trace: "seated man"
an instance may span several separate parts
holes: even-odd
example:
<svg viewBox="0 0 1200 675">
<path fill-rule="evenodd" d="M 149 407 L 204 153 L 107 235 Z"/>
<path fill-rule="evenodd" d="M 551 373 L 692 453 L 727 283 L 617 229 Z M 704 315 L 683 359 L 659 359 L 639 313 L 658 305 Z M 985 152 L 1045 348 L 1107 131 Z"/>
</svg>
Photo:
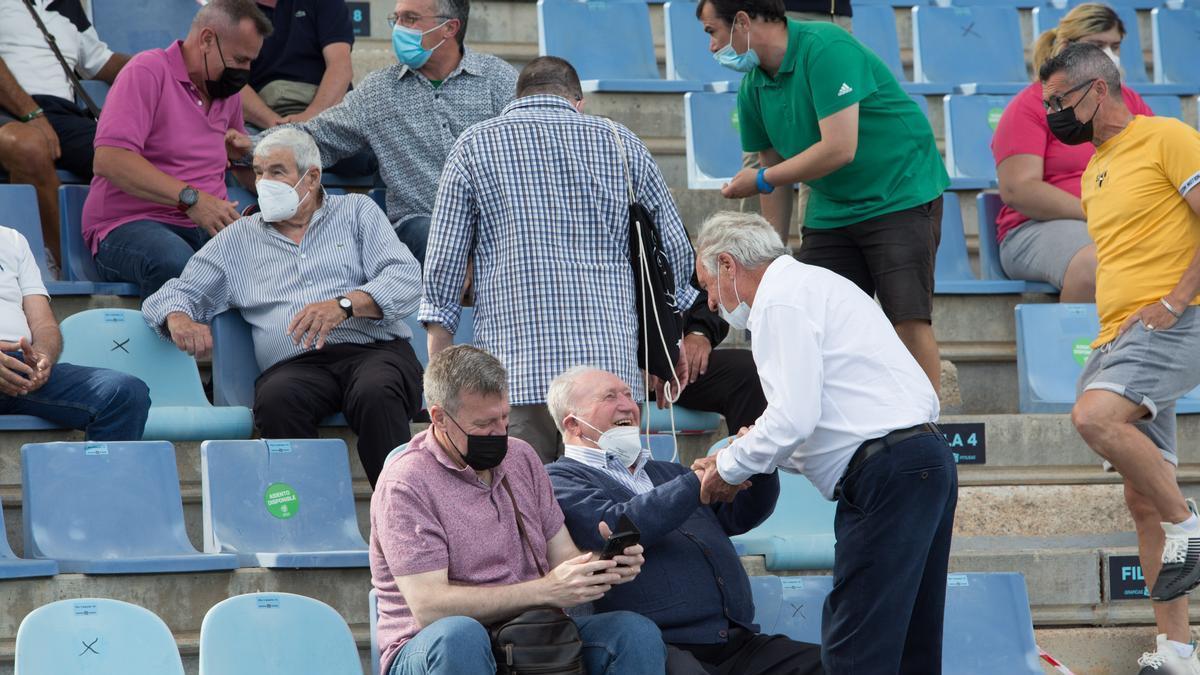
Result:
<svg viewBox="0 0 1200 675">
<path fill-rule="evenodd" d="M 389 450 L 410 439 L 409 420 L 421 407 L 420 365 L 409 342 L 411 335 L 402 318 L 416 310 L 420 294 L 420 269 L 409 252 L 396 239 L 380 208 L 367 195 L 326 195 L 320 187 L 320 155 L 312 139 L 299 130 L 287 128 L 258 145 L 254 157 L 261 211 L 239 220 L 221 232 L 194 256 L 181 275 L 145 301 L 143 311 L 149 325 L 187 352 L 201 357 L 211 351 L 210 320 L 227 309 L 238 309 L 251 326 L 257 362 L 263 370 L 255 385 L 254 416 L 261 435 L 270 438 L 316 438 L 320 420 L 341 410 L 358 437 L 358 454 L 373 486 Z"/>
<path fill-rule="evenodd" d="M 239 92 L 249 74 L 248 68 L 272 26 L 251 0 L 212 0 L 197 13 L 187 37 L 163 50 L 150 50 L 136 54 L 113 85 L 96 132 L 94 169 L 96 176 L 83 209 L 83 235 L 95 258 L 97 270 L 105 281 L 137 283 L 144 299 L 181 272 L 190 257 L 209 238 L 238 218 L 237 205 L 226 201 L 225 170 L 229 160 L 241 159 L 251 146 L 244 130 Z"/>
<path fill-rule="evenodd" d="M 538 456 L 527 443 L 508 436 L 507 372 L 496 358 L 477 348 L 458 344 L 434 355 L 423 377 L 432 426 L 415 436 L 406 451 L 386 466 L 371 503 L 370 565 L 378 602 L 378 643 L 381 648 L 381 672 L 396 675 L 443 673 L 450 675 L 493 675 L 497 670 L 486 628 L 538 607 L 567 608 L 597 600 L 616 586 L 633 580 L 644 563 L 641 546 L 631 546 L 611 560 L 599 560 L 575 547 Z M 660 631 L 647 618 L 628 612 L 610 612 L 575 619 L 583 643 L 582 656 L 588 674 L 662 674 L 665 655 Z M 601 521 L 597 533 L 608 532 Z"/>
<path fill-rule="evenodd" d="M 62 349 L 62 337 L 32 252 L 25 237 L 15 230 L 0 225 L 0 415 L 33 415 L 67 427 L 84 430 L 88 440 L 103 441 L 141 440 L 150 405 L 149 389 L 140 379 L 118 371 L 56 363 Z"/>
<path fill-rule="evenodd" d="M 750 583 L 728 536 L 744 533 L 763 522 L 773 512 L 780 488 L 777 472 L 754 476 L 731 503 L 702 504 L 699 473 L 673 462 L 653 461 L 641 445 L 638 433 L 639 407 L 627 385 L 614 374 L 588 367 L 574 367 L 556 377 L 547 394 L 547 408 L 564 436 L 566 455 L 546 468 L 572 537 L 585 549 L 600 549 L 604 543 L 594 524 L 598 520 L 614 529 L 620 516 L 626 516 L 639 528 L 648 559 L 636 581 L 613 590 L 592 604 L 597 611 L 633 610 L 655 621 L 670 647 L 668 673 L 774 674 L 778 675 L 822 673 L 819 647 L 776 635 L 762 635 L 755 623 Z"/>
<path fill-rule="evenodd" d="M 65 70 L 77 71 L 83 79 L 97 79 L 111 84 L 130 56 L 114 53 L 100 40 L 78 0 L 39 0 L 32 2 L 10 0 L 0 3 L 0 165 L 9 175 L 9 182 L 33 185 L 37 191 L 44 240 L 47 249 L 56 260 L 60 251 L 58 196 L 59 181 L 55 168 L 65 169 L 85 179 L 91 179 L 96 121 L 91 113 L 76 104 L 76 92 Z M 65 62 L 64 66 L 39 28 L 38 19 L 52 37 Z"/>
</svg>

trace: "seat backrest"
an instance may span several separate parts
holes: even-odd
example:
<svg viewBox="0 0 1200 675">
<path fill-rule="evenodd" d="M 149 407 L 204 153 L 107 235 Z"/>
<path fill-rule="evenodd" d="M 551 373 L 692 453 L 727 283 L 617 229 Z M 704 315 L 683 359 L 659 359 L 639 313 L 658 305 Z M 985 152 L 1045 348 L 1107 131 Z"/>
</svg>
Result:
<svg viewBox="0 0 1200 675">
<path fill-rule="evenodd" d="M 666 53 L 666 79 L 705 82 L 739 82 L 742 75 L 717 63 L 709 50 L 710 40 L 696 16 L 697 2 L 689 0 L 672 0 L 663 6 Z"/>
<path fill-rule="evenodd" d="M 1060 408 L 1074 402 L 1076 383 L 1091 350 L 1090 344 L 1099 333 L 1099 320 L 1094 304 L 1018 304 L 1015 310 L 1020 407 L 1021 413 L 1050 412 L 1066 412 Z M 1059 403 L 1057 409 L 1047 403 Z"/>
<path fill-rule="evenodd" d="M 204 393 L 197 365 L 193 358 L 175 347 L 173 343 L 159 337 L 146 324 L 140 312 L 126 309 L 93 309 L 71 315 L 60 323 L 65 347 L 60 360 L 77 365 L 110 368 L 138 377 L 147 384 L 154 407 L 180 406 L 209 407 L 209 403 Z"/>
<path fill-rule="evenodd" d="M 5 527 L 2 501 L 0 501 L 0 560 L 7 558 L 13 558 L 17 557 L 13 551 L 7 537 L 7 531 Z"/>
<path fill-rule="evenodd" d="M 854 36 L 878 55 L 889 68 L 897 79 L 902 82 L 907 81 L 902 67 L 896 21 L 894 8 L 889 5 L 867 5 L 860 7 L 854 6 L 853 29 Z"/>
<path fill-rule="evenodd" d="M 255 381 L 260 373 L 253 345 L 251 328 L 238 311 L 232 309 L 215 316 L 211 324 L 213 343 L 212 368 L 214 402 L 220 406 L 234 406 L 253 407 Z"/>
<path fill-rule="evenodd" d="M 63 271 L 69 279 L 80 281 L 102 281 L 96 269 L 91 251 L 87 246 L 82 234 L 82 212 L 89 190 L 89 185 L 63 185 L 59 188 L 60 234 L 63 250 Z"/>
<path fill-rule="evenodd" d="M 1123 72 L 1124 81 L 1132 83 L 1146 83 L 1150 81 L 1146 68 L 1138 21 L 1137 10 L 1131 5 L 1125 6 L 1118 0 L 1111 5 L 1124 25 L 1126 31 L 1121 43 L 1121 68 Z M 1072 8 L 1085 0 L 1080 0 L 1071 4 Z"/>
<path fill-rule="evenodd" d="M 823 534 L 833 534 L 833 526 L 836 503 L 825 499 L 811 482 L 802 475 L 779 470 L 780 493 L 775 510 L 769 518 L 747 534 L 757 536 Z M 711 455 L 730 444 L 734 437 L 730 436 L 713 443 L 707 454 Z"/>
<path fill-rule="evenodd" d="M 52 673 L 85 673 L 97 675 L 183 675 L 184 671 L 175 640 L 167 626 L 156 614 L 136 605 L 106 598 L 80 598 L 62 600 L 39 607 L 24 618 L 18 628 L 15 653 L 15 675 L 44 675 Z"/>
<path fill-rule="evenodd" d="M 660 79 L 651 31 L 648 7 L 645 0 L 538 0 L 539 54 L 558 56 L 567 60 L 574 66 L 582 80 L 607 79 Z M 620 47 L 615 49 L 610 39 L 586 39 L 582 36 L 620 36 Z"/>
<path fill-rule="evenodd" d="M 36 190 L 32 185 L 22 184 L 0 184 L 0 225 L 15 229 L 26 238 L 43 280 L 50 280 L 46 261 L 44 241 Z"/>
<path fill-rule="evenodd" d="M 203 619 L 200 638 L 199 675 L 295 675 L 299 673 L 320 673 L 324 675 L 361 675 L 362 671 L 356 643 L 346 622 L 333 608 L 315 599 L 288 593 L 251 593 L 226 599 L 210 609 Z"/>
<path fill-rule="evenodd" d="M 1043 672 L 1035 639 L 1024 577 L 1018 573 L 948 574 L 943 645 L 943 670 L 947 673 L 972 673 L 982 675 L 1036 675 Z"/>
<path fill-rule="evenodd" d="M 102 109 L 106 101 L 107 94 L 110 90 L 110 85 L 102 80 L 90 79 L 80 80 L 83 89 L 97 106 Z M 81 107 L 85 107 L 82 98 L 77 96 L 77 101 Z"/>
<path fill-rule="evenodd" d="M 366 545 L 359 530 L 346 443 L 340 439 L 260 440 L 205 441 L 200 448 L 203 504 L 204 551 L 210 553 L 311 552 L 366 549 Z"/>
<path fill-rule="evenodd" d="M 709 93 L 691 92 L 684 95 L 684 116 L 689 187 L 693 189 L 718 189 L 742 168 L 742 151 L 738 127 L 736 93 Z"/>
<path fill-rule="evenodd" d="M 912 8 L 913 32 L 914 82 L 953 84 L 969 83 L 1030 82 L 1025 63 L 1017 9 L 1010 7 L 936 7 L 922 6 Z"/>
<path fill-rule="evenodd" d="M 150 49 L 169 47 L 173 41 L 184 39 L 200 6 L 195 0 L 92 0 L 91 15 L 98 35 L 114 51 L 131 54 Z"/>
<path fill-rule="evenodd" d="M 414 314 L 403 319 L 413 335 L 411 345 L 423 369 L 427 367 L 429 360 L 427 334 L 424 327 Z M 453 340 L 454 344 L 472 344 L 474 335 L 473 328 L 473 308 L 463 307 L 460 312 L 459 323 Z"/>
<path fill-rule="evenodd" d="M 968 281 L 976 278 L 971 268 L 965 238 L 963 221 L 958 194 L 946 191 L 943 195 L 943 211 L 941 225 L 941 235 L 935 262 L 935 280 L 944 281 Z"/>
<path fill-rule="evenodd" d="M 999 245 L 996 239 L 997 233 L 997 220 L 1003 203 L 999 194 L 983 192 L 977 196 L 977 215 L 979 238 L 980 278 L 986 280 L 1001 280 L 1008 279 L 1001 265 L 999 253 Z"/>
<path fill-rule="evenodd" d="M 755 609 L 755 620 L 764 634 L 783 634 L 794 640 L 817 644 L 821 643 L 821 627 L 824 600 L 832 589 L 832 576 L 797 576 L 793 577 L 761 576 L 751 576 L 751 586 Z"/>
<path fill-rule="evenodd" d="M 138 441 L 134 442 L 65 442 L 26 444 L 21 449 L 24 536 L 27 557 L 67 560 L 83 560 L 168 555 L 184 552 L 195 553 L 185 530 L 174 447 L 165 441 Z"/>
<path fill-rule="evenodd" d="M 1200 82 L 1200 76 L 1195 67 L 1200 60 L 1200 39 L 1196 39 L 1200 32 L 1200 9 L 1179 9 L 1158 8 L 1151 10 L 1151 22 L 1153 38 L 1153 58 L 1155 82 L 1178 84 L 1192 84 Z"/>
<path fill-rule="evenodd" d="M 1181 100 L 1179 96 L 1169 95 L 1155 95 L 1151 96 L 1144 96 L 1143 99 L 1156 116 L 1165 117 L 1173 117 L 1177 119 L 1183 120 L 1183 116 Z"/>
<path fill-rule="evenodd" d="M 990 146 L 994 131 L 1008 103 L 1012 100 L 1012 96 L 965 96 L 949 95 L 944 98 L 945 136 L 947 169 L 952 177 L 996 179 L 995 161 Z"/>
<path fill-rule="evenodd" d="M 370 635 L 370 654 L 372 675 L 380 675 L 380 653 L 376 631 L 378 624 L 378 613 L 377 592 L 373 587 L 368 596 L 369 625 Z"/>
<path fill-rule="evenodd" d="M 1046 31 L 1057 27 L 1058 23 L 1066 14 L 1068 10 L 1064 7 L 1060 7 L 1052 4 L 1045 4 L 1040 6 L 1033 8 L 1031 13 L 1032 19 L 1032 34 L 1035 42 L 1038 37 Z"/>
</svg>

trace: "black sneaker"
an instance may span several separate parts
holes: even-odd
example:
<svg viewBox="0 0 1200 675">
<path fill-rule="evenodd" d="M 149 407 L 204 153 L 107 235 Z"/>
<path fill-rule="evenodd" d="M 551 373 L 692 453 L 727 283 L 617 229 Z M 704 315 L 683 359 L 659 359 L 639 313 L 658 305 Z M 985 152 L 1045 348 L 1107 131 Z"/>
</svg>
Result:
<svg viewBox="0 0 1200 675">
<path fill-rule="evenodd" d="M 1162 559 L 1163 565 L 1156 582 L 1151 592 L 1151 600 L 1163 602 L 1172 600 L 1184 595 L 1200 585 L 1200 533 L 1188 533 L 1179 526 L 1171 523 L 1162 523 L 1166 538 Z M 1187 503 L 1190 513 L 1197 514 L 1197 507 L 1193 499 L 1188 499 Z"/>
</svg>

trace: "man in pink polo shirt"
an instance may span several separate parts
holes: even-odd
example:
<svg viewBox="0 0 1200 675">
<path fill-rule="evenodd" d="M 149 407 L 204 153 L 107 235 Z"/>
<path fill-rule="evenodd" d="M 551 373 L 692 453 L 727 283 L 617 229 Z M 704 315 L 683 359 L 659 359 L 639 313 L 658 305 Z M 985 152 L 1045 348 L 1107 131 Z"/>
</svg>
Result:
<svg viewBox="0 0 1200 675">
<path fill-rule="evenodd" d="M 125 66 L 110 92 L 96 132 L 94 177 L 83 213 L 83 234 L 95 257 L 98 272 L 106 280 L 138 283 L 143 299 L 180 274 L 189 258 L 207 239 L 238 218 L 236 204 L 229 202 L 223 176 L 229 161 L 242 158 L 250 148 L 243 121 L 239 92 L 249 77 L 249 67 L 273 26 L 251 0 L 212 0 L 196 14 L 187 38 L 164 49 L 139 53 Z"/>
<path fill-rule="evenodd" d="M 391 675 L 422 675 L 433 673 L 493 675 L 497 670 L 486 628 L 537 607 L 567 608 L 598 600 L 614 585 L 634 580 L 644 561 L 640 544 L 609 560 L 599 560 L 595 553 L 582 553 L 572 541 L 542 462 L 529 444 L 508 436 L 507 372 L 495 357 L 477 348 L 460 344 L 443 350 L 431 359 L 423 379 L 432 425 L 414 437 L 402 454 L 385 466 L 372 496 L 370 556 L 372 579 L 378 598 L 378 642 L 381 647 L 381 672 Z M 659 629 L 652 621 L 636 613 L 617 611 L 577 618 L 585 669 L 592 674 L 661 675 L 665 668 L 665 649 Z M 597 520 L 600 533 L 607 537 L 607 527 Z M 525 536 L 517 526 L 520 517 Z"/>
</svg>

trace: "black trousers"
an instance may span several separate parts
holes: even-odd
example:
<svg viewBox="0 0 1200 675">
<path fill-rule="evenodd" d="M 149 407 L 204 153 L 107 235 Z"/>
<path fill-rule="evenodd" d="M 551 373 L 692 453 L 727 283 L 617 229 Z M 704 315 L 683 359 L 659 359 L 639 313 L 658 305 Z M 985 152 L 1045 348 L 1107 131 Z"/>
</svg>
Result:
<svg viewBox="0 0 1200 675">
<path fill-rule="evenodd" d="M 261 374 L 255 385 L 254 419 L 261 435 L 266 438 L 316 438 L 320 420 L 338 412 L 343 412 L 350 427 L 358 436 L 357 446 L 359 457 L 373 488 L 389 451 L 411 439 L 409 422 L 422 406 L 422 369 L 408 340 L 397 340 L 365 344 L 338 344 L 307 352 L 276 364 Z"/>
<path fill-rule="evenodd" d="M 752 425 L 766 408 L 766 401 L 751 352 L 745 349 L 714 349 L 710 355 L 706 373 L 685 387 L 678 401 L 678 405 L 695 410 L 719 413 L 725 417 L 729 431 L 735 434 L 741 427 Z"/>
<path fill-rule="evenodd" d="M 819 675 L 823 673 L 820 646 L 796 641 L 781 635 L 754 634 L 745 629 L 734 627 L 729 632 L 728 642 L 722 644 L 700 645 L 668 645 L 667 675 Z"/>
</svg>

